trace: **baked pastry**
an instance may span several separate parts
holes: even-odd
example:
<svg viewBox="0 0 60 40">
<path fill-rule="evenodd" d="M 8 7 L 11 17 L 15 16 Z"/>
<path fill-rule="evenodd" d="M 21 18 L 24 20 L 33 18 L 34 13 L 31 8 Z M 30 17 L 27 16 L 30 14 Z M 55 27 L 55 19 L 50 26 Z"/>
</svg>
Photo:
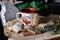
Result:
<svg viewBox="0 0 60 40">
<path fill-rule="evenodd" d="M 37 26 L 39 21 L 38 22 L 39 18 L 39 16 L 36 12 L 34 15 L 33 13 L 32 20 L 32 26 Z"/>
<path fill-rule="evenodd" d="M 43 28 L 48 25 L 43 23 L 41 24 L 39 24 L 38 27 L 41 27 Z"/>
<path fill-rule="evenodd" d="M 5 26 L 6 27 L 12 26 L 12 22 L 7 22 Z"/>
<path fill-rule="evenodd" d="M 10 32 L 12 32 L 12 28 L 13 30 L 12 26 L 12 22 L 7 22 L 5 26 L 8 30 Z"/>
<path fill-rule="evenodd" d="M 5 26 L 8 30 L 9 32 L 13 31 L 12 32 L 18 33 L 22 31 L 22 22 L 21 22 L 16 19 L 12 20 L 12 22 L 7 22 Z"/>
<path fill-rule="evenodd" d="M 13 28 L 14 27 L 11 26 L 7 27 L 7 28 L 9 32 L 13 32 Z"/>
<path fill-rule="evenodd" d="M 22 31 L 22 29 L 21 25 L 18 24 L 20 23 L 15 23 L 13 26 L 13 32 L 18 33 Z"/>
<path fill-rule="evenodd" d="M 21 22 L 19 20 L 15 19 L 13 20 L 12 21 L 13 26 L 16 22 Z"/>
</svg>

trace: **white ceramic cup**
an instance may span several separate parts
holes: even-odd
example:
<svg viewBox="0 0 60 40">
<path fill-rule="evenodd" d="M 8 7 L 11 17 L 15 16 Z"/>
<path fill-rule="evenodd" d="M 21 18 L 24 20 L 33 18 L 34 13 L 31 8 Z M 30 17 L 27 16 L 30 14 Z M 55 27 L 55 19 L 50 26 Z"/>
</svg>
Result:
<svg viewBox="0 0 60 40">
<path fill-rule="evenodd" d="M 20 12 L 16 14 L 16 18 L 19 20 L 24 20 L 30 25 L 32 25 L 32 17 L 34 13 L 30 13 Z M 22 21 L 25 25 L 26 23 Z M 29 22 L 31 23 L 28 23 Z"/>
</svg>

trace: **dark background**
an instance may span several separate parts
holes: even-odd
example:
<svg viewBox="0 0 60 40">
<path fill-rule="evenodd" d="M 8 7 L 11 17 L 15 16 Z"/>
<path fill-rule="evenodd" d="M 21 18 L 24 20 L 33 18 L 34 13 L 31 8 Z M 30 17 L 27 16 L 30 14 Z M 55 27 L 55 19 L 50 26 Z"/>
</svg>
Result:
<svg viewBox="0 0 60 40">
<path fill-rule="evenodd" d="M 4 34 L 3 25 L 2 27 L 1 17 L 0 19 L 0 40 L 7 40 L 8 39 Z"/>
<path fill-rule="evenodd" d="M 60 0 L 48 0 L 49 10 L 50 13 L 56 14 L 60 15 Z M 58 1 L 58 2 L 57 3 L 57 1 Z"/>
</svg>

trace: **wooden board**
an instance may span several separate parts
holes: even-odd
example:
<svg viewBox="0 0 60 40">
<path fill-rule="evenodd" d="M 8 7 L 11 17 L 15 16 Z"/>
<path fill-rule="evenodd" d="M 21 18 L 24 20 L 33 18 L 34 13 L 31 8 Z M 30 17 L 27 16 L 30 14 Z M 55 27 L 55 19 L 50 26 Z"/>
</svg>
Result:
<svg viewBox="0 0 60 40">
<path fill-rule="evenodd" d="M 43 34 L 34 35 L 28 36 L 23 36 L 23 33 L 16 34 L 12 32 L 8 32 L 5 26 L 4 29 L 4 34 L 8 37 L 13 38 L 15 40 L 43 40 L 48 37 L 53 36 L 49 33 L 51 32 L 47 32 Z"/>
</svg>

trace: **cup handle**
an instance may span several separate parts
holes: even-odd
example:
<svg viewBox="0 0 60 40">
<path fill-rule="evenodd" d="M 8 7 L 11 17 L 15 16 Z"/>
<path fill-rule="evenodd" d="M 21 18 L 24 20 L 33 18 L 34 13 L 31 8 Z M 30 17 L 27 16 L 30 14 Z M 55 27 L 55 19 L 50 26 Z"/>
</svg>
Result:
<svg viewBox="0 0 60 40">
<path fill-rule="evenodd" d="M 26 25 L 23 21 L 24 18 L 23 18 L 21 14 L 21 18 L 18 17 L 20 13 L 17 13 L 16 16 L 16 18 L 20 21 L 25 25 Z"/>
<path fill-rule="evenodd" d="M 17 19 L 20 20 L 21 20 L 20 16 L 22 15 L 19 13 L 17 13 L 16 16 Z"/>
</svg>

